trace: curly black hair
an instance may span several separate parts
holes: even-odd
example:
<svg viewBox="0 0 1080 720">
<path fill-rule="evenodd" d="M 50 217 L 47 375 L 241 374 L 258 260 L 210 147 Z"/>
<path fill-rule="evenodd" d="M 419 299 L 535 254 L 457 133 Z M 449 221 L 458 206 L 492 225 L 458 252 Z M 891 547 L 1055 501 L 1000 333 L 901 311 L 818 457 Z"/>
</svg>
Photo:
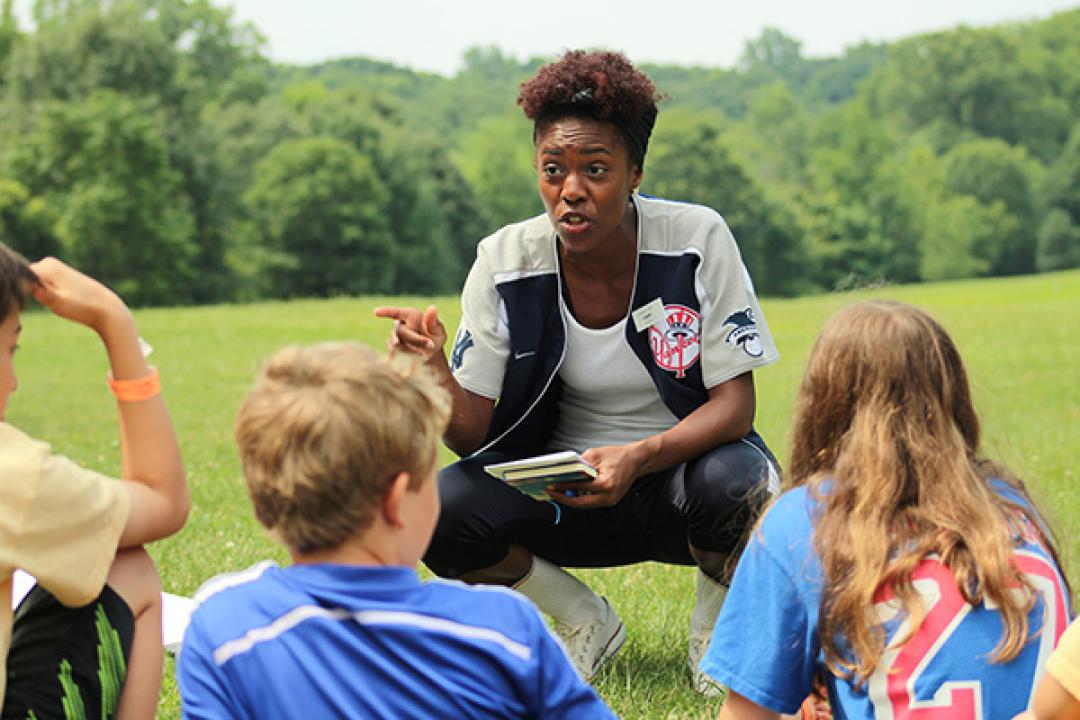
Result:
<svg viewBox="0 0 1080 720">
<path fill-rule="evenodd" d="M 554 121 L 566 116 L 585 117 L 610 122 L 619 129 L 636 164 L 643 168 L 645 152 L 657 114 L 657 103 L 663 98 L 651 80 L 619 52 L 574 50 L 566 52 L 561 58 L 540 68 L 534 77 L 521 85 L 517 101 L 528 118 L 534 122 L 534 142 L 540 130 Z"/>
</svg>

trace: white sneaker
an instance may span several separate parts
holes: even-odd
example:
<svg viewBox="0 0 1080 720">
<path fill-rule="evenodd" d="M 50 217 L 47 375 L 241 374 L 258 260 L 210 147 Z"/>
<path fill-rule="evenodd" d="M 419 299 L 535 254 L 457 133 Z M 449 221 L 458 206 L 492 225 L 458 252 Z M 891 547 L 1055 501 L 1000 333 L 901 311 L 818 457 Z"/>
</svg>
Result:
<svg viewBox="0 0 1080 720">
<path fill-rule="evenodd" d="M 695 691 L 706 697 L 712 698 L 726 695 L 725 687 L 700 669 L 700 662 L 704 658 L 712 637 L 705 635 L 691 635 L 689 639 L 688 652 L 689 666 L 692 684 Z"/>
<path fill-rule="evenodd" d="M 598 616 L 577 627 L 570 627 L 557 623 L 555 631 L 562 642 L 569 658 L 583 679 L 588 681 L 596 674 L 606 661 L 613 657 L 626 640 L 626 630 L 618 616 L 605 598 L 601 597 L 603 604 L 603 612 Z"/>
</svg>

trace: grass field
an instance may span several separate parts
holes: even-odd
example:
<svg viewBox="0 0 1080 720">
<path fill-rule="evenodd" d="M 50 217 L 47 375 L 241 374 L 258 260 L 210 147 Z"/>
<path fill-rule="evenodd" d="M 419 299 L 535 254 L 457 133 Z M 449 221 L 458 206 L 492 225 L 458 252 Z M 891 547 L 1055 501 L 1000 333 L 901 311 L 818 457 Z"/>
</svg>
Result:
<svg viewBox="0 0 1080 720">
<path fill-rule="evenodd" d="M 793 300 L 764 301 L 764 310 L 783 358 L 778 364 L 756 373 L 759 429 L 783 462 L 794 396 L 809 348 L 824 320 L 839 307 L 871 296 L 909 301 L 931 310 L 953 334 L 967 362 L 983 424 L 985 454 L 1007 463 L 1027 481 L 1058 527 L 1071 577 L 1076 577 L 1080 521 L 1076 463 L 1080 432 L 1080 271 L 1032 277 L 887 288 Z M 233 415 L 260 362 L 279 345 L 351 338 L 382 348 L 388 325 L 371 317 L 371 309 L 386 299 L 368 298 L 143 311 L 137 314 L 141 334 L 156 348 L 152 360 L 160 368 L 165 395 L 178 430 L 195 501 L 188 525 L 177 536 L 152 547 L 168 591 L 190 595 L 208 576 L 249 566 L 269 556 L 284 564 L 286 555 L 266 538 L 250 511 L 231 440 Z M 624 718 L 714 718 L 719 702 L 702 699 L 689 689 L 685 657 L 686 628 L 693 600 L 693 573 L 687 568 L 645 564 L 628 568 L 581 572 L 584 579 L 612 600 L 630 631 L 625 648 L 595 682 L 604 699 Z M 89 331 L 40 313 L 27 313 L 17 365 L 21 387 L 8 409 L 8 420 L 30 434 L 51 441 L 55 449 L 103 472 L 118 473 L 119 457 L 114 405 L 105 385 L 106 357 Z M 179 704 L 170 659 L 158 717 L 178 718 Z M 458 320 L 457 298 L 435 299 L 451 331 Z"/>
</svg>

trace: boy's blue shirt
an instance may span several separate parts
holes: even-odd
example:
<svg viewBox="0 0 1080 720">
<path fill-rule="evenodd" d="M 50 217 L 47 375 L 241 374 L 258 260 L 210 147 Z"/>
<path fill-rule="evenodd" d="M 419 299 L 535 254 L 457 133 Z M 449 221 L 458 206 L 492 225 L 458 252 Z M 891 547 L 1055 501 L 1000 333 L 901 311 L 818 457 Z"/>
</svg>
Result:
<svg viewBox="0 0 1080 720">
<path fill-rule="evenodd" d="M 476 588 L 440 580 L 421 582 L 412 568 L 333 565 L 300 565 L 283 568 L 267 562 L 241 572 L 208 581 L 196 596 L 201 603 L 193 615 L 178 661 L 177 672 L 185 718 L 347 717 L 384 718 L 525 718 L 612 718 L 612 714 L 572 668 L 562 649 L 532 605 L 514 591 L 498 588 Z"/>
</svg>

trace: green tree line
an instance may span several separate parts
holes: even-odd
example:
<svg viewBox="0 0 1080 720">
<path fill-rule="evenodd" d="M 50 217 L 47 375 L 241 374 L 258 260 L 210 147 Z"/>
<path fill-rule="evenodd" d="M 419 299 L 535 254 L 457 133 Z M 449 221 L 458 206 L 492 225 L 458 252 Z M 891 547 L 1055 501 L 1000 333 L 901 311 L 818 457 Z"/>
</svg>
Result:
<svg viewBox="0 0 1080 720">
<path fill-rule="evenodd" d="M 10 0 L 0 0 L 0 238 L 32 257 L 53 253 L 104 279 L 135 304 L 186 304 L 342 294 L 451 293 L 459 289 L 481 236 L 540 211 L 531 161 L 531 130 L 515 105 L 518 85 L 549 58 L 516 59 L 495 48 L 472 48 L 454 77 L 417 72 L 359 56 L 303 67 L 271 64 L 258 31 L 207 0 L 36 0 L 31 27 L 19 27 Z M 949 30 L 880 45 L 863 43 L 834 58 L 805 58 L 799 41 L 771 27 L 747 44 L 734 69 L 644 65 L 665 96 L 647 160 L 643 192 L 718 209 L 731 224 L 760 293 L 791 295 L 856 285 L 1044 272 L 1080 264 L 1080 8 L 1037 22 Z"/>
</svg>

